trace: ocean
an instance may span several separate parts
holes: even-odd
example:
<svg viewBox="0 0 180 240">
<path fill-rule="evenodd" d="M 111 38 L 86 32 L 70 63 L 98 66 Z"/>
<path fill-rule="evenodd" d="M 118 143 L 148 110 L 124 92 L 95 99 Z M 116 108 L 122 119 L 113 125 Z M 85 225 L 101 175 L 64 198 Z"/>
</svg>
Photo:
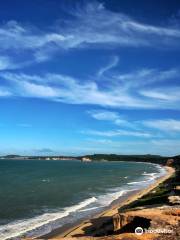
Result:
<svg viewBox="0 0 180 240">
<path fill-rule="evenodd" d="M 48 233 L 55 229 L 68 223 L 72 223 L 85 217 L 89 217 L 107 207 L 114 201 L 126 195 L 128 192 L 144 188 L 155 181 L 155 179 L 165 174 L 165 169 L 156 164 L 128 162 L 97 162 L 83 163 L 79 161 L 58 161 L 36 160 L 0 160 L 0 239 L 20 239 L 20 236 L 33 237 Z"/>
</svg>

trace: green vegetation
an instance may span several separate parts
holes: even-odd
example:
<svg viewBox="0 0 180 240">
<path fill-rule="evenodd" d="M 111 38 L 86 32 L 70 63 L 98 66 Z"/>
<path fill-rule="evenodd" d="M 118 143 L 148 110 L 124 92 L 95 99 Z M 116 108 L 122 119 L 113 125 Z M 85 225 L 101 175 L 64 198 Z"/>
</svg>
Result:
<svg viewBox="0 0 180 240">
<path fill-rule="evenodd" d="M 16 155 L 12 154 L 13 155 L 7 155 L 3 157 L 8 159 L 9 158 L 15 158 L 22 157 L 20 155 Z"/>
<path fill-rule="evenodd" d="M 180 161 L 180 155 L 178 156 L 167 157 L 158 155 L 153 155 L 149 154 L 143 155 L 127 155 L 107 154 L 97 154 L 81 156 L 74 157 L 70 156 L 25 156 L 13 155 L 14 154 L 10 155 L 2 156 L 1 159 L 22 159 L 31 160 L 29 159 L 37 160 L 35 159 L 42 160 L 67 160 L 69 159 L 74 160 L 80 160 L 84 158 L 88 158 L 92 160 L 93 161 L 122 161 L 141 162 L 146 162 L 158 164 L 166 165 L 168 159 L 173 159 L 173 166 L 178 166 Z"/>
<path fill-rule="evenodd" d="M 180 160 L 180 156 L 166 157 L 165 157 L 158 155 L 149 155 L 151 154 L 143 155 L 126 155 L 108 154 L 96 154 L 92 155 L 88 155 L 79 157 L 80 158 L 86 157 L 91 159 L 93 161 L 100 161 L 104 160 L 111 161 L 127 161 L 144 162 L 148 162 L 152 163 L 161 164 L 165 165 L 167 161 L 167 160 L 172 158 L 174 161 L 173 165 L 179 165 Z"/>
<path fill-rule="evenodd" d="M 146 206 L 159 204 L 161 205 L 163 204 L 161 203 L 170 205 L 168 198 L 171 195 L 178 195 L 180 194 L 180 190 L 177 190 L 176 187 L 179 186 L 180 180 L 180 167 L 176 165 L 176 170 L 175 174 L 173 174 L 171 178 L 168 179 L 153 190 L 152 191 L 141 198 L 135 201 L 127 206 L 123 206 L 125 207 L 121 208 L 121 212 L 123 210 L 131 209 L 139 207 L 146 207 Z"/>
</svg>

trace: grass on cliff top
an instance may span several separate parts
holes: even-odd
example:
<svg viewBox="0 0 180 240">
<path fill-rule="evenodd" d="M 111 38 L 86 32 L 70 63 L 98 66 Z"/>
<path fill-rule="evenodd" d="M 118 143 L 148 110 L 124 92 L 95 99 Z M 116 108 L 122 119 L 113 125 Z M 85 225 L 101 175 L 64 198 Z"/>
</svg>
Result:
<svg viewBox="0 0 180 240">
<path fill-rule="evenodd" d="M 157 205 L 169 204 L 168 197 L 173 194 L 178 195 L 177 191 L 174 190 L 177 185 L 179 185 L 179 171 L 175 171 L 177 172 L 171 176 L 172 177 L 168 179 L 150 192 L 141 198 L 121 208 L 120 207 L 120 211 L 128 210 L 132 210 L 135 208 L 139 207 L 143 207 Z"/>
</svg>

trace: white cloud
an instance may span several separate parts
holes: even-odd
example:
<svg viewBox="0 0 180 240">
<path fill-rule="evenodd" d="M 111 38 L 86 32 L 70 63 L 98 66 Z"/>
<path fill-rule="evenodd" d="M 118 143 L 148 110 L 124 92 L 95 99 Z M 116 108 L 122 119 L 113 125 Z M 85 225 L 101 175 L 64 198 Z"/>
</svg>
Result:
<svg viewBox="0 0 180 240">
<path fill-rule="evenodd" d="M 17 65 L 13 62 L 12 61 L 9 57 L 5 56 L 0 56 L 0 71 L 13 69 L 18 68 L 18 65 Z"/>
<path fill-rule="evenodd" d="M 9 90 L 4 88 L 0 88 L 0 97 L 7 97 L 12 96 L 12 94 Z"/>
<path fill-rule="evenodd" d="M 119 61 L 119 60 L 118 56 L 114 56 L 110 62 L 105 66 L 101 68 L 98 72 L 98 76 L 101 77 L 103 74 L 116 66 L 117 66 L 117 65 Z"/>
<path fill-rule="evenodd" d="M 51 99 L 56 101 L 74 104 L 93 104 L 105 106 L 122 106 L 122 105 L 126 106 L 130 105 L 135 106 L 140 106 L 144 104 L 137 99 L 133 99 L 133 97 L 129 96 L 125 93 L 121 92 L 116 89 L 109 89 L 105 90 L 101 89 L 96 82 L 92 81 L 87 81 L 83 83 L 82 82 L 68 76 L 64 76 L 59 74 L 49 74 L 42 76 L 29 75 L 21 74 L 14 74 L 4 73 L 0 76 L 14 84 L 14 91 L 16 91 L 16 95 L 22 96 L 47 97 Z"/>
<path fill-rule="evenodd" d="M 113 76 L 113 77 L 121 82 L 127 88 L 142 88 L 146 86 L 152 85 L 154 83 L 158 84 L 162 82 L 164 82 L 168 80 L 176 79 L 179 77 L 180 71 L 177 69 L 160 70 L 156 69 L 151 69 L 145 68 L 147 69 L 141 69 L 134 72 L 131 72 L 123 74 L 118 74 Z M 143 94 L 143 89 L 142 92 Z"/>
<path fill-rule="evenodd" d="M 3 70 L 4 70 L 8 69 L 11 64 L 10 63 L 9 58 L 5 57 L 0 57 L 0 71 Z"/>
<path fill-rule="evenodd" d="M 98 7 L 103 5 L 96 3 L 96 4 L 91 3 L 87 4 L 86 8 L 82 10 L 74 11 L 76 19 L 72 25 L 68 25 L 68 32 L 71 33 L 72 38 L 70 47 L 78 47 L 82 45 L 95 44 L 93 43 L 100 44 L 126 46 L 138 47 L 139 46 L 145 46 L 162 47 L 163 45 L 171 47 L 176 45 L 178 48 L 178 40 L 180 37 L 180 30 L 174 26 L 174 28 L 165 26 L 154 26 L 139 22 L 132 18 L 126 15 L 108 10 L 104 7 Z"/>
<path fill-rule="evenodd" d="M 34 97 L 45 98 L 54 98 L 59 96 L 59 94 L 58 89 L 43 85 L 33 83 L 25 82 L 26 81 L 19 83 L 19 86 L 22 92 L 22 95 Z"/>
<path fill-rule="evenodd" d="M 99 139 L 89 138 L 85 140 L 90 143 L 103 144 L 109 144 L 114 143 L 111 139 L 107 138 L 109 139 Z"/>
<path fill-rule="evenodd" d="M 170 119 L 164 119 L 162 120 L 155 120 L 143 121 L 143 124 L 148 127 L 154 128 L 164 131 L 171 133 L 171 131 L 176 132 L 180 132 L 180 120 Z"/>
<path fill-rule="evenodd" d="M 4 56 L 0 56 L 0 71 L 14 70 L 17 69 L 27 66 L 28 66 L 33 63 L 31 62 L 33 61 L 26 60 L 28 61 L 16 61 L 16 59 L 15 59 L 11 56 L 12 57 Z"/>
<path fill-rule="evenodd" d="M 129 73 L 124 83 L 124 79 L 120 85 L 117 81 L 114 82 L 113 76 L 108 78 L 109 80 L 103 83 L 103 87 L 101 86 L 101 82 L 95 80 L 87 79 L 86 80 L 78 79 L 68 76 L 59 74 L 29 75 L 20 73 L 16 74 L 12 73 L 1 73 L 0 77 L 6 81 L 6 84 L 16 96 L 27 97 L 34 97 L 47 98 L 53 101 L 57 101 L 70 104 L 88 104 L 114 108 L 143 108 L 150 109 L 148 108 L 165 109 L 179 109 L 180 104 L 179 87 L 169 87 L 169 85 L 164 86 L 161 90 L 158 90 L 154 87 L 152 82 L 147 83 L 146 89 L 144 84 L 150 71 L 153 83 L 157 77 L 157 84 L 159 80 L 166 82 L 172 75 L 175 79 L 175 70 L 160 71 L 156 70 L 141 70 L 134 77 L 138 79 L 139 82 L 131 80 L 130 74 L 133 78 L 133 73 Z M 115 113 L 110 112 L 109 117 L 114 118 L 114 122 L 121 124 L 123 120 L 121 116 L 116 118 Z M 171 79 L 171 84 L 173 84 L 173 79 Z M 137 78 L 141 75 L 141 78 Z"/>
<path fill-rule="evenodd" d="M 146 97 L 153 98 L 151 99 L 163 100 L 167 102 L 170 101 L 168 102 L 173 102 L 173 101 L 175 102 L 180 100 L 180 87 L 165 87 L 167 88 L 162 87 L 158 89 L 157 88 L 149 90 L 148 89 L 144 90 L 141 90 L 140 93 L 141 94 Z"/>
<path fill-rule="evenodd" d="M 149 34 L 153 34 L 161 36 L 166 36 L 179 38 L 180 37 L 180 33 L 179 29 L 174 29 L 162 27 L 159 27 L 151 25 L 138 23 L 138 22 L 130 20 L 125 23 L 125 26 L 130 29 L 137 31 L 142 32 Z"/>
<path fill-rule="evenodd" d="M 101 110 L 90 110 L 92 111 L 88 111 L 88 114 L 95 119 L 100 120 L 109 121 L 116 125 L 123 127 L 123 129 L 124 130 L 120 129 L 113 131 L 92 131 L 88 131 L 88 133 L 101 136 L 110 136 L 108 137 L 122 135 L 126 136 L 130 135 L 134 136 L 155 137 L 162 138 L 166 136 L 171 136 L 175 134 L 173 133 L 179 134 L 180 132 L 180 120 L 173 119 L 151 120 L 145 120 L 137 121 L 135 120 L 131 121 L 127 121 L 124 116 L 123 118 L 116 112 Z M 150 129 L 150 128 L 156 130 L 152 135 L 148 133 Z M 159 130 L 159 132 L 156 131 Z"/>
<path fill-rule="evenodd" d="M 120 116 L 118 112 L 102 110 L 98 109 L 100 110 L 95 109 L 97 110 L 92 110 L 87 112 L 91 117 L 97 120 L 105 121 L 109 121 L 116 125 L 121 126 L 122 126 L 135 129 L 136 128 L 138 127 L 128 121 L 122 116 Z"/>
<path fill-rule="evenodd" d="M 15 53 L 20 55 L 25 52 L 28 53 L 28 59 L 32 58 L 33 60 L 38 62 L 47 60 L 52 57 L 50 56 L 59 50 L 65 49 L 64 50 L 88 47 L 94 47 L 98 48 L 124 46 L 138 47 L 173 48 L 179 48 L 180 32 L 179 28 L 170 26 L 156 26 L 137 21 L 129 16 L 117 12 L 113 12 L 107 9 L 100 3 L 90 3 L 75 9 L 71 13 L 73 16 L 73 21 L 66 19 L 63 25 L 59 22 L 53 26 L 49 26 L 43 31 L 36 26 L 23 25 L 15 21 L 10 21 L 0 26 L 0 50 L 2 54 L 10 50 L 12 58 L 14 52 Z M 112 62 L 103 69 L 103 67 L 99 72 L 99 77 L 108 70 L 117 64 L 118 60 L 119 59 L 115 58 Z"/>
<path fill-rule="evenodd" d="M 140 137 L 149 138 L 153 136 L 150 133 L 134 131 L 125 130 L 117 129 L 119 130 L 109 131 L 103 131 L 89 130 L 82 133 L 84 133 L 89 135 L 93 135 L 107 137 L 125 136 L 129 136 Z"/>
<path fill-rule="evenodd" d="M 41 30 L 35 29 L 37 30 L 33 31 L 33 27 L 29 27 L 20 25 L 18 22 L 14 21 L 10 21 L 5 24 L 5 25 L 1 26 L 0 31 L 0 41 L 1 47 L 0 47 L 2 50 L 15 49 L 22 50 L 27 49 L 31 50 L 32 49 L 39 49 L 47 44 L 53 43 L 57 43 L 65 40 L 65 38 L 63 35 L 56 33 L 43 33 L 39 31 Z"/>
<path fill-rule="evenodd" d="M 91 110 L 93 111 L 88 111 L 88 114 L 92 117 L 98 120 L 102 120 L 113 121 L 118 120 L 120 117 L 118 113 L 116 112 L 101 110 Z"/>
</svg>

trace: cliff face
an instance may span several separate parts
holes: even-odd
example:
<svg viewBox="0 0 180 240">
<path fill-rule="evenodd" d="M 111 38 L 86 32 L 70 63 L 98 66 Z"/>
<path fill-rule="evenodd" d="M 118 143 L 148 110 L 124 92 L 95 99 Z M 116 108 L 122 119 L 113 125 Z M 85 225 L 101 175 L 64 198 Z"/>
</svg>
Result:
<svg viewBox="0 0 180 240">
<path fill-rule="evenodd" d="M 129 212 L 121 214 L 119 213 L 113 216 L 113 231 L 119 233 L 131 232 L 134 233 L 136 228 L 139 227 L 145 228 L 149 228 L 151 219 L 150 219 L 147 217 L 141 217 L 137 214 L 138 215 L 130 213 L 132 212 L 128 213 Z"/>
<path fill-rule="evenodd" d="M 113 217 L 113 227 L 114 229 L 112 230 L 116 231 L 120 230 L 122 227 L 129 223 L 132 219 L 129 219 L 128 216 L 127 216 L 124 214 L 115 214 Z"/>
<path fill-rule="evenodd" d="M 176 196 L 180 195 L 179 178 L 179 168 L 177 168 L 175 173 L 168 179 L 159 185 L 152 191 L 140 198 L 126 205 L 119 208 L 118 211 L 113 212 L 113 215 L 104 215 L 100 217 L 93 219 L 85 224 L 74 232 L 70 236 L 74 238 L 84 237 L 86 239 L 96 239 L 98 240 L 103 239 L 107 240 L 111 239 L 126 240 L 162 240 L 180 240 L 180 205 L 176 197 L 176 201 L 174 201 Z M 135 234 L 135 228 L 140 227 L 145 231 L 141 236 Z M 163 234 L 153 231 L 157 229 L 166 230 L 168 234 Z"/>
<path fill-rule="evenodd" d="M 132 211 L 128 211 L 124 213 L 118 213 L 113 216 L 113 220 L 111 223 L 110 219 L 100 225 L 95 224 L 97 228 L 91 229 L 91 235 L 93 232 L 93 239 L 106 239 L 106 240 L 110 239 L 127 240 L 127 239 L 132 240 L 139 240 L 137 239 L 146 240 L 156 240 L 158 239 L 179 240 L 180 234 L 180 227 L 179 223 L 180 219 L 180 208 L 178 211 L 176 207 L 173 208 L 167 207 L 158 207 L 154 208 L 148 208 L 139 210 L 137 209 Z M 135 234 L 135 229 L 140 226 L 143 230 L 143 234 L 139 235 Z M 163 231 L 164 229 L 165 233 L 158 232 L 158 231 Z M 90 239 L 87 234 L 86 239 Z M 77 235 L 73 237 L 81 237 Z"/>
<path fill-rule="evenodd" d="M 162 240 L 163 239 L 172 239 L 174 240 L 179 239 L 180 235 L 180 227 L 179 223 L 180 219 L 180 209 L 177 209 L 178 205 L 173 207 L 162 207 L 150 208 L 139 210 L 131 211 L 121 214 L 116 214 L 113 219 L 114 230 L 116 235 L 118 234 L 120 238 L 118 239 L 125 239 L 124 237 L 131 233 L 134 233 L 137 227 L 141 227 L 144 231 L 144 232 L 141 239 L 148 239 L 148 235 L 150 235 L 152 240 L 153 239 L 159 239 L 163 236 Z M 157 232 L 165 230 L 164 234 L 160 233 Z M 134 234 L 135 235 L 133 239 L 135 239 L 136 235 Z"/>
<path fill-rule="evenodd" d="M 166 166 L 170 166 L 170 167 L 174 165 L 174 159 L 168 159 L 166 163 Z"/>
</svg>

